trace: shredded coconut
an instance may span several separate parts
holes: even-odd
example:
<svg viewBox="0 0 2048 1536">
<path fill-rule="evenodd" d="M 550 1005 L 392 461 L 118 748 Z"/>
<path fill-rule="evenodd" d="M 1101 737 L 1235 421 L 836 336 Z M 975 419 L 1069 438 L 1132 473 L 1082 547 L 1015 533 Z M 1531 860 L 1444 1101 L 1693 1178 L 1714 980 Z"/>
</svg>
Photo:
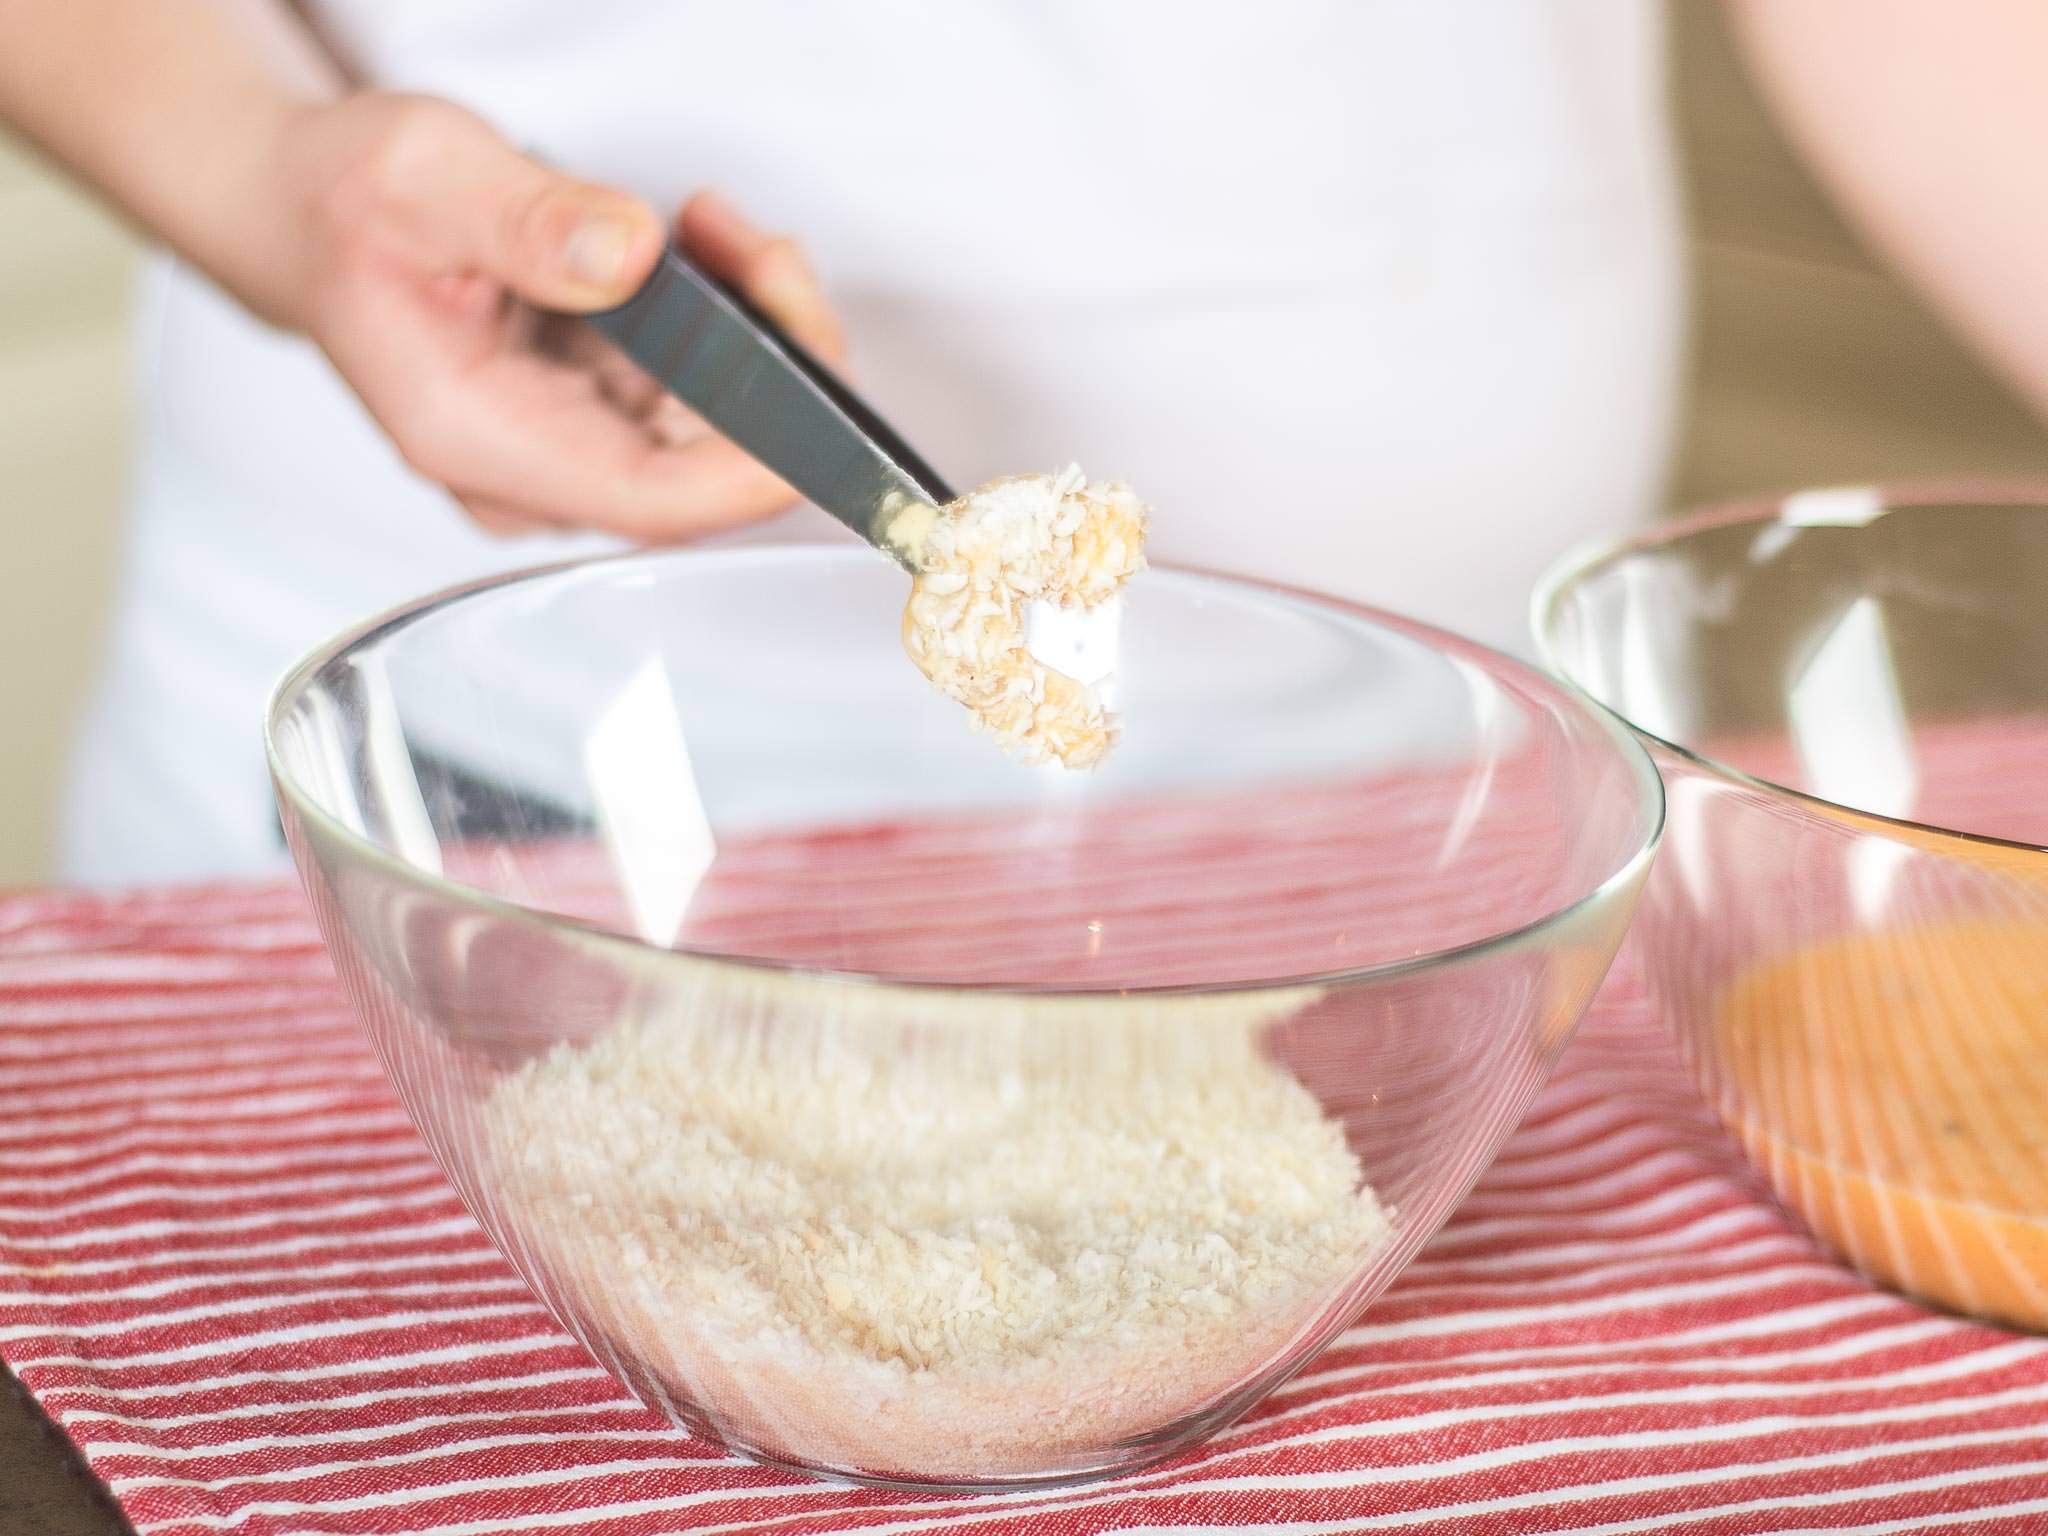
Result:
<svg viewBox="0 0 2048 1536">
<path fill-rule="evenodd" d="M 680 1397 L 736 1444 L 783 1460 L 885 1476 L 982 1479 L 1071 1471 L 1225 1398 L 1283 1355 L 1335 1301 L 1387 1224 L 1337 1121 L 1258 1044 L 1264 1028 L 1316 996 L 1304 991 L 1155 1001 L 934 996 L 931 1001 L 762 976 L 716 1008 L 624 1026 L 580 1050 L 561 1045 L 499 1082 L 485 1113 L 512 1227 L 595 1347 L 658 1399 Z"/>
<path fill-rule="evenodd" d="M 1086 767 L 1099 761 L 1114 741 L 1116 726 L 1097 689 L 1042 664 L 1026 647 L 1025 608 L 1037 600 L 1063 608 L 1087 608 L 1111 600 L 1142 565 L 1147 510 L 1129 486 L 1091 481 L 1072 466 L 1059 475 L 1035 475 L 996 480 L 950 504 L 921 539 L 921 562 L 904 620 L 905 646 L 918 666 L 942 691 L 967 707 L 978 725 L 1026 761 Z"/>
</svg>

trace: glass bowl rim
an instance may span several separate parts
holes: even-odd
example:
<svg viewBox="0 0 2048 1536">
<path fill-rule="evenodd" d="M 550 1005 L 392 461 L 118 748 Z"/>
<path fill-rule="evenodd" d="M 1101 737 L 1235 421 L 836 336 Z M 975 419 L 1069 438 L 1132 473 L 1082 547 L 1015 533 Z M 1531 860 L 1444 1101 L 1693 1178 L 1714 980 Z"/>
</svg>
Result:
<svg viewBox="0 0 2048 1536">
<path fill-rule="evenodd" d="M 1348 985 L 1411 975 L 1537 941 L 1641 876 L 1661 842 L 1668 816 L 1663 781 L 1648 753 L 1621 718 L 1568 682 L 1482 644 L 1388 611 L 1284 584 L 1167 562 L 1152 563 L 1151 569 L 1306 603 L 1393 633 L 1464 661 L 1585 718 L 1626 765 L 1646 814 L 1647 830 L 1614 869 L 1572 899 L 1509 929 L 1402 958 L 1332 971 L 1266 978 L 1134 986 L 1043 986 L 1012 982 L 966 982 L 799 964 L 687 946 L 661 946 L 590 921 L 527 906 L 410 863 L 346 826 L 307 795 L 283 763 L 277 739 L 279 725 L 315 673 L 368 643 L 473 596 L 594 569 L 679 562 L 743 565 L 875 559 L 866 549 L 817 542 L 697 548 L 641 548 L 516 568 L 438 589 L 394 606 L 331 635 L 288 666 L 270 691 L 263 720 L 264 754 L 274 786 L 293 813 L 347 847 L 354 857 L 418 891 L 461 903 L 509 921 L 646 957 L 755 969 L 850 986 L 1047 999 L 1231 994 Z"/>
<path fill-rule="evenodd" d="M 2046 845 L 1860 809 L 1748 772 L 1644 728 L 1585 689 L 1560 661 L 1551 642 L 1551 620 L 1566 594 L 1591 575 L 1645 552 L 1678 546 L 1703 533 L 1734 526 L 1844 526 L 1862 528 L 1894 515 L 1923 513 L 1958 505 L 2033 507 L 2048 513 L 2048 483 L 1968 479 L 1844 484 L 1745 498 L 1683 513 L 1624 538 L 1595 540 L 1565 553 L 1544 571 L 1532 592 L 1528 613 L 1540 662 L 1558 681 L 1622 723 L 1633 734 L 1690 766 L 1733 785 L 1780 797 L 1803 809 L 1826 814 L 1821 819 L 1963 845 L 2048 854 Z M 1871 498 L 1876 508 L 1853 523 L 1788 518 L 1787 513 L 1800 498 L 1826 494 L 1852 494 Z"/>
</svg>

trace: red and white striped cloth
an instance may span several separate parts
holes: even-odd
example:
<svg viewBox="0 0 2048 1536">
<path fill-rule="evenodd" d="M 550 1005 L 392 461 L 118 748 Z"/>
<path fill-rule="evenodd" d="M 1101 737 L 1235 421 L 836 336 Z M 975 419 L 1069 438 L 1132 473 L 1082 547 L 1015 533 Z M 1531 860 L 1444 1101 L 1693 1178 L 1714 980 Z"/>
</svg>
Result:
<svg viewBox="0 0 2048 1536">
<path fill-rule="evenodd" d="M 1169 1466 L 1075 1491 L 974 1498 L 910 1496 L 835 1486 L 741 1463 L 672 1430 L 629 1399 L 528 1297 L 444 1184 L 384 1084 L 293 889 L 229 887 L 105 897 L 59 894 L 0 897 L 0 1353 L 76 1443 L 142 1533 L 339 1533 L 978 1532 L 1412 1529 L 1458 1536 L 1518 1532 L 2048 1531 L 2048 1343 L 1936 1315 L 1878 1292 L 1828 1262 L 1769 1204 L 1706 1114 L 1625 972 L 1617 974 L 1523 1129 L 1459 1215 L 1357 1329 L 1242 1422 Z"/>
</svg>

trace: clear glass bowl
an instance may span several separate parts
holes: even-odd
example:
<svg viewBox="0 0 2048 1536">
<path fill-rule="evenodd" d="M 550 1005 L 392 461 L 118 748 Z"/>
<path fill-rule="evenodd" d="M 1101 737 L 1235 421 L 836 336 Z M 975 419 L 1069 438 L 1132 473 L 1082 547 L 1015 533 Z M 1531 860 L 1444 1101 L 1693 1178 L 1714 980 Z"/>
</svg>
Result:
<svg viewBox="0 0 2048 1536">
<path fill-rule="evenodd" d="M 1644 898 L 1636 933 L 1652 989 L 1695 1063 L 1711 1102 L 1783 1199 L 1833 1248 L 1877 1279 L 1947 1307 L 2033 1329 L 2048 1328 L 2048 847 L 2048 509 L 2022 490 L 1828 490 L 1706 515 L 1558 569 L 1536 598 L 1538 638 L 1553 668 L 1629 721 L 1651 746 L 1670 795 L 1670 844 Z"/>
<path fill-rule="evenodd" d="M 336 966 L 409 1112 L 456 1187 L 537 1296 L 646 1402 L 758 1459 L 895 1485 L 990 1487 L 1106 1474 L 1168 1455 L 1239 1413 L 1313 1355 L 1390 1282 L 1476 1179 L 1537 1088 L 1612 959 L 1662 827 L 1661 789 L 1645 753 L 1607 716 L 1529 668 L 1424 628 L 1305 595 L 1191 573 L 1149 572 L 1131 591 L 1117 685 L 1125 737 L 1100 771 L 1074 774 L 1008 760 L 915 672 L 899 645 L 902 574 L 860 549 L 648 554 L 498 579 L 414 604 L 320 650 L 279 686 L 268 735 L 284 826 Z"/>
</svg>

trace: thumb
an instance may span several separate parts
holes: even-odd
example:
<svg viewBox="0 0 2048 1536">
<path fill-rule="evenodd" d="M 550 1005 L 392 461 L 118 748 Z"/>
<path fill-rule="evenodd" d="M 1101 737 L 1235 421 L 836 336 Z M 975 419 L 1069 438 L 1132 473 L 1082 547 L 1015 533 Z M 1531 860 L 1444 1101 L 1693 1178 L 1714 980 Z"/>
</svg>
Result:
<svg viewBox="0 0 2048 1536">
<path fill-rule="evenodd" d="M 480 120 L 465 113 L 442 119 L 438 152 L 425 155 L 417 208 L 436 236 L 437 254 L 449 262 L 481 272 L 535 306 L 573 312 L 604 309 L 628 299 L 652 269 L 667 239 L 663 221 L 651 207 L 625 192 L 569 177 L 515 150 Z"/>
</svg>

